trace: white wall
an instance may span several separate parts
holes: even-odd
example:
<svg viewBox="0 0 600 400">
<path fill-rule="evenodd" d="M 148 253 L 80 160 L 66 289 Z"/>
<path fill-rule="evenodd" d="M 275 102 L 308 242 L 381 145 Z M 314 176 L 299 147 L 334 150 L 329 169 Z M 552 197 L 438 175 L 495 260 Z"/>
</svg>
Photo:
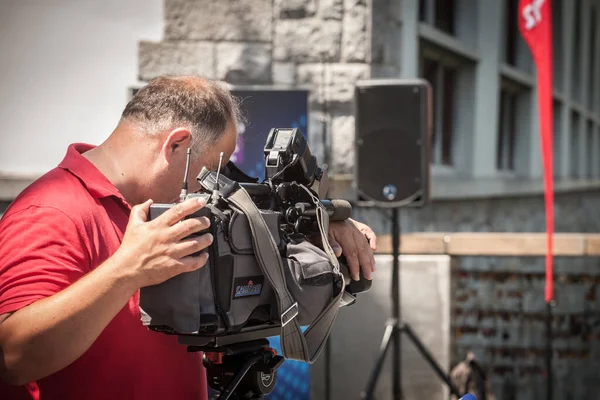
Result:
<svg viewBox="0 0 600 400">
<path fill-rule="evenodd" d="M 61 161 L 68 145 L 74 142 L 100 143 L 112 131 L 127 100 L 129 86 L 137 85 L 137 44 L 139 40 L 161 40 L 163 28 L 163 0 L 0 0 L 0 174 L 35 175 L 45 172 Z"/>
</svg>

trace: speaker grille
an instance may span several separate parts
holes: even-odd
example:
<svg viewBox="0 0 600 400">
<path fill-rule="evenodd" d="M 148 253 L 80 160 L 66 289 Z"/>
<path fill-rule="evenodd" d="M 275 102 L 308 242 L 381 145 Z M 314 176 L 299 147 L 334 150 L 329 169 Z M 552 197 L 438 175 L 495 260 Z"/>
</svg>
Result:
<svg viewBox="0 0 600 400">
<path fill-rule="evenodd" d="M 357 159 L 356 174 L 357 190 L 360 198 L 374 202 L 381 206 L 421 205 L 426 199 L 428 195 L 429 161 L 429 85 L 424 81 L 394 82 L 387 84 L 358 83 L 356 89 L 356 154 Z"/>
</svg>

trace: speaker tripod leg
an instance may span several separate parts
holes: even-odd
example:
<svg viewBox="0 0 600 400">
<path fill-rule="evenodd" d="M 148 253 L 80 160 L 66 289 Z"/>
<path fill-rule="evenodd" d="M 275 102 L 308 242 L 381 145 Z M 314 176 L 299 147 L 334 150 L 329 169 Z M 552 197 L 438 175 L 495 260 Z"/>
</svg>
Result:
<svg viewBox="0 0 600 400">
<path fill-rule="evenodd" d="M 386 323 L 386 327 L 381 344 L 379 353 L 374 367 L 372 371 L 367 385 L 367 389 L 362 394 L 361 398 L 365 400 L 374 400 L 374 391 L 384 363 L 389 347 L 393 343 L 391 339 L 396 335 L 400 335 L 398 323 L 397 319 L 391 319 Z"/>
<path fill-rule="evenodd" d="M 458 399 L 463 395 L 459 393 L 458 388 L 454 384 L 448 374 L 446 374 L 442 368 L 437 362 L 409 325 L 405 323 L 401 323 L 399 326 L 399 333 L 405 333 L 420 353 L 425 359 L 441 380 L 445 382 L 449 389 L 451 393 L 455 395 Z"/>
</svg>

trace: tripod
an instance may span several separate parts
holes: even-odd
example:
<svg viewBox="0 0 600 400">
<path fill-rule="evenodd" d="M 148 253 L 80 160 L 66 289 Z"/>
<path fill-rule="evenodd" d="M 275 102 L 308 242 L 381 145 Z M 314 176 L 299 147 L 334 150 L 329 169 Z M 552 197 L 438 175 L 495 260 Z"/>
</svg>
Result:
<svg viewBox="0 0 600 400">
<path fill-rule="evenodd" d="M 220 394 L 217 400 L 234 400 L 263 399 L 265 394 L 269 394 L 274 388 L 278 369 L 284 361 L 283 357 L 276 354 L 274 350 L 269 347 L 269 343 L 267 339 L 241 343 L 205 350 L 203 362 L 206 368 L 209 386 Z M 198 351 L 198 347 L 190 351 Z"/>
<path fill-rule="evenodd" d="M 429 351 L 420 340 L 412 328 L 406 323 L 402 322 L 400 312 L 400 306 L 399 283 L 400 273 L 399 269 L 400 265 L 399 257 L 400 249 L 400 230 L 399 213 L 398 208 L 392 208 L 391 226 L 392 242 L 392 254 L 393 258 L 391 295 L 392 305 L 392 317 L 387 321 L 385 331 L 381 345 L 379 354 L 369 379 L 366 390 L 362 394 L 362 399 L 369 400 L 374 400 L 374 391 L 387 353 L 392 343 L 394 348 L 393 355 L 392 373 L 393 379 L 393 400 L 399 400 L 403 398 L 401 384 L 401 334 L 405 333 L 428 363 L 440 378 L 449 388 L 451 393 L 458 397 L 462 396 L 449 377 L 433 357 Z"/>
</svg>

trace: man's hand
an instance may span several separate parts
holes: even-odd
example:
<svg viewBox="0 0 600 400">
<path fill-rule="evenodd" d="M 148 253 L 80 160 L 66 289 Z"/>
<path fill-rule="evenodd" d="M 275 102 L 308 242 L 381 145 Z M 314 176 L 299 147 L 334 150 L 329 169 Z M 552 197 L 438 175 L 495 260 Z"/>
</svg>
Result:
<svg viewBox="0 0 600 400">
<path fill-rule="evenodd" d="M 189 255 L 205 249 L 213 243 L 213 237 L 209 233 L 186 239 L 190 235 L 206 229 L 210 226 L 210 220 L 206 217 L 183 219 L 205 207 L 205 200 L 194 198 L 185 201 L 174 206 L 152 221 L 147 221 L 151 200 L 132 208 L 128 225 L 121 245 L 117 253 L 117 257 L 123 257 L 129 261 L 131 276 L 135 278 L 138 287 L 143 287 L 160 283 L 176 275 L 198 269 L 205 265 L 208 259 L 208 253 L 204 252 L 195 258 Z"/>
<path fill-rule="evenodd" d="M 349 268 L 350 274 L 353 280 L 358 281 L 361 268 L 366 280 L 372 280 L 372 274 L 375 270 L 375 266 L 374 251 L 376 251 L 376 234 L 366 225 L 351 219 L 344 221 L 336 221 L 330 222 L 328 236 L 330 244 L 337 257 L 344 255 Z"/>
</svg>

